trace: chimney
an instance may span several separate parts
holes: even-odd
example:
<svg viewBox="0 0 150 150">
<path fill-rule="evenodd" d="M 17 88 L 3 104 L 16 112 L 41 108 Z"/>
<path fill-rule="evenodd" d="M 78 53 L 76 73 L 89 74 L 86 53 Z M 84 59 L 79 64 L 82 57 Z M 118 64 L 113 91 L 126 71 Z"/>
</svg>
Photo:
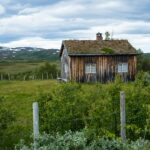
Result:
<svg viewBox="0 0 150 150">
<path fill-rule="evenodd" d="M 98 32 L 96 35 L 96 40 L 101 41 L 103 40 L 102 33 Z"/>
</svg>

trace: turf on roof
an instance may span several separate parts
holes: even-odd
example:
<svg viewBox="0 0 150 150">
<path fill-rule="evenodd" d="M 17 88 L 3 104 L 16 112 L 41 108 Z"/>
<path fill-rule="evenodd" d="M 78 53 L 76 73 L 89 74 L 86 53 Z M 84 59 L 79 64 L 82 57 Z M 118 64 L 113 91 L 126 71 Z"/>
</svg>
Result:
<svg viewBox="0 0 150 150">
<path fill-rule="evenodd" d="M 126 40 L 104 40 L 100 41 L 96 40 L 67 40 L 62 42 L 64 43 L 63 44 L 66 49 L 67 49 L 69 55 L 70 54 L 88 54 L 136 54 L 136 49 Z"/>
</svg>

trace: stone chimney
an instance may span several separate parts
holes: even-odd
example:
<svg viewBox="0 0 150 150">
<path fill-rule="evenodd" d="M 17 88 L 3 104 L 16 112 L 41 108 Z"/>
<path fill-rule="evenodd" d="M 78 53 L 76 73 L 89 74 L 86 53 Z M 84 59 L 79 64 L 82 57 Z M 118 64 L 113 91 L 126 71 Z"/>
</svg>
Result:
<svg viewBox="0 0 150 150">
<path fill-rule="evenodd" d="M 98 32 L 96 35 L 96 40 L 101 41 L 103 40 L 102 33 Z"/>
</svg>

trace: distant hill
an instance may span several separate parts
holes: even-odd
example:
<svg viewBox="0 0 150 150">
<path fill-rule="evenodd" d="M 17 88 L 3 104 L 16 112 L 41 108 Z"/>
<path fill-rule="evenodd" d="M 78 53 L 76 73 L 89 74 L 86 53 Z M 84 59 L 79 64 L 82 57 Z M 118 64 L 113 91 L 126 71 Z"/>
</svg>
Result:
<svg viewBox="0 0 150 150">
<path fill-rule="evenodd" d="M 145 53 L 142 55 L 146 58 L 150 58 L 150 53 Z"/>
<path fill-rule="evenodd" d="M 48 60 L 52 61 L 55 60 L 59 60 L 59 50 L 57 49 L 45 49 L 41 48 L 25 47 L 19 47 L 13 48 L 1 47 L 0 45 L 0 59 L 1 61 L 8 60 L 24 60 L 31 61 L 44 60 Z"/>
</svg>

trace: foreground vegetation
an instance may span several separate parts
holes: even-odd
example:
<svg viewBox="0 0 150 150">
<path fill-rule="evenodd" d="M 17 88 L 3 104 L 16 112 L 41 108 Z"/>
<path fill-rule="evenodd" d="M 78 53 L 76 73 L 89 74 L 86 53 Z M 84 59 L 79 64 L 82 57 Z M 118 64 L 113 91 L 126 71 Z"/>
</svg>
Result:
<svg viewBox="0 0 150 150">
<path fill-rule="evenodd" d="M 91 137 L 87 134 L 86 130 L 85 130 L 78 132 L 79 131 L 74 132 L 70 131 L 64 133 L 66 134 L 61 135 L 57 133 L 56 135 L 44 134 L 38 138 L 38 149 L 41 150 L 149 150 L 150 148 L 150 141 L 146 140 L 139 139 L 136 141 L 128 141 L 125 143 L 123 143 L 120 139 L 116 139 L 112 138 L 112 139 L 104 137 L 103 138 L 95 139 L 91 139 Z M 15 150 L 33 150 L 34 147 L 33 144 L 30 146 L 25 145 L 24 141 L 22 140 L 20 143 L 15 146 Z"/>
<path fill-rule="evenodd" d="M 31 137 L 32 133 L 32 102 L 37 100 L 36 99 L 39 97 L 40 93 L 49 93 L 52 89 L 57 83 L 56 81 L 50 80 L 46 80 L 42 81 L 38 80 L 39 81 L 1 81 L 0 84 L 0 140 L 0 148 L 6 149 L 13 149 L 14 145 L 19 142 L 20 139 L 24 139 L 27 141 L 25 142 L 31 141 L 30 135 Z"/>
<path fill-rule="evenodd" d="M 125 91 L 126 95 L 126 107 L 127 127 L 126 125 L 127 133 L 127 137 L 132 140 L 135 140 L 145 135 L 145 139 L 150 137 L 150 130 L 146 130 L 146 135 L 144 130 L 148 128 L 150 112 L 149 106 L 150 102 L 150 78 L 149 74 L 147 75 L 139 75 L 134 83 L 122 83 L 118 78 L 115 83 L 101 84 L 81 84 L 73 83 L 61 84 L 53 90 L 47 95 L 43 95 L 38 99 L 40 107 L 40 111 L 41 117 L 40 116 L 41 127 L 41 131 L 45 131 L 48 133 L 55 133 L 57 132 L 64 133 L 69 130 L 78 131 L 86 127 L 93 138 L 98 137 L 105 136 L 110 137 L 120 137 L 120 106 L 119 95 L 121 90 Z"/>
<path fill-rule="evenodd" d="M 39 81 L 41 80 L 29 81 L 1 81 L 0 84 L 1 107 L 0 112 L 0 120 L 3 124 L 0 125 L 1 136 L 0 147 L 11 149 L 18 143 L 20 139 L 24 139 L 27 145 L 32 142 L 32 101 L 39 101 L 40 111 L 40 133 L 46 132 L 52 136 L 47 139 L 55 137 L 59 133 L 58 140 L 62 139 L 62 143 L 67 143 L 63 138 L 67 133 L 68 137 L 71 129 L 71 135 L 78 133 L 83 134 L 82 132 L 86 130 L 86 134 L 81 141 L 87 138 L 87 142 L 93 143 L 95 141 L 99 146 L 99 142 L 104 138 L 117 139 L 120 135 L 119 93 L 123 90 L 126 94 L 126 107 L 127 127 L 126 125 L 127 133 L 127 137 L 129 141 L 136 140 L 140 138 L 145 139 L 150 139 L 150 133 L 149 121 L 150 113 L 150 77 L 148 73 L 144 75 L 139 74 L 135 82 L 129 83 L 122 83 L 118 78 L 114 83 L 102 84 L 98 83 L 94 84 L 62 83 L 54 80 L 47 80 Z M 58 141 L 53 140 L 54 143 Z"/>
</svg>

